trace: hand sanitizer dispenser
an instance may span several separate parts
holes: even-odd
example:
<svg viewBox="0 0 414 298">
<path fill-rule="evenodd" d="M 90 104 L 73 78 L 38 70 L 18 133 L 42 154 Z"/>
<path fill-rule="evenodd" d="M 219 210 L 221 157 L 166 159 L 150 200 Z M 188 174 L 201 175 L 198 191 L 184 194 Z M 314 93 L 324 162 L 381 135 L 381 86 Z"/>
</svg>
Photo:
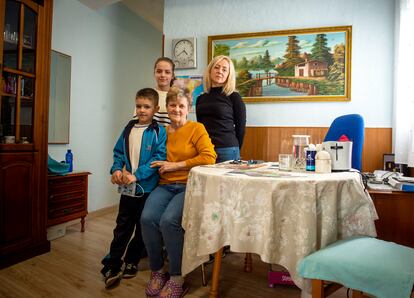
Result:
<svg viewBox="0 0 414 298">
<path fill-rule="evenodd" d="M 315 172 L 318 173 L 330 173 L 331 171 L 331 157 L 329 153 L 321 148 L 321 146 L 320 146 L 316 148 L 320 150 L 316 153 L 315 160 Z"/>
</svg>

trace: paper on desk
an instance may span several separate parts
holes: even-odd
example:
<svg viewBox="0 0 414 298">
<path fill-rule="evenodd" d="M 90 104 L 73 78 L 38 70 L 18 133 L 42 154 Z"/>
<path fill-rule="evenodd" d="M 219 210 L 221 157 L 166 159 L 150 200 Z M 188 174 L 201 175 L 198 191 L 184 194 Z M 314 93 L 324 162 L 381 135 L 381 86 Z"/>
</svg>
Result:
<svg viewBox="0 0 414 298">
<path fill-rule="evenodd" d="M 374 190 L 380 190 L 389 191 L 396 190 L 393 187 L 387 184 L 381 183 L 383 184 L 377 184 L 369 183 L 368 181 L 368 185 L 369 189 Z"/>
</svg>

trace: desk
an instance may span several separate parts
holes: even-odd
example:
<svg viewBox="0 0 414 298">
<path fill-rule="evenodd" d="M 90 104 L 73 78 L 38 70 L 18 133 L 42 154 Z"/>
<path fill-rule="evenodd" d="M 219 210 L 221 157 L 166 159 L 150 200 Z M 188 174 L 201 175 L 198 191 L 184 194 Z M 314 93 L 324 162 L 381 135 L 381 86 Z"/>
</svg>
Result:
<svg viewBox="0 0 414 298">
<path fill-rule="evenodd" d="M 414 248 L 414 192 L 391 191 L 369 190 L 370 195 L 371 195 L 380 219 L 376 221 L 376 226 L 378 238 L 387 241 L 397 242 L 396 243 Z"/>
<path fill-rule="evenodd" d="M 374 220 L 378 218 L 373 203 L 368 193 L 364 191 L 359 174 L 354 172 L 346 172 L 330 174 L 298 173 L 286 173 L 278 177 L 278 171 L 265 168 L 259 168 L 253 171 L 274 173 L 273 177 L 257 177 L 240 174 L 230 174 L 232 170 L 215 166 L 194 167 L 190 172 L 186 192 L 182 223 L 185 233 L 182 266 L 183 275 L 187 274 L 207 260 L 209 255 L 218 251 L 225 245 L 230 245 L 232 251 L 255 253 L 260 255 L 262 261 L 282 265 L 287 268 L 297 286 L 310 292 L 310 282 L 300 278 L 296 272 L 296 265 L 305 256 L 337 240 L 355 235 L 363 235 L 376 236 Z M 214 264 L 211 297 L 217 297 L 220 261 Z"/>
</svg>

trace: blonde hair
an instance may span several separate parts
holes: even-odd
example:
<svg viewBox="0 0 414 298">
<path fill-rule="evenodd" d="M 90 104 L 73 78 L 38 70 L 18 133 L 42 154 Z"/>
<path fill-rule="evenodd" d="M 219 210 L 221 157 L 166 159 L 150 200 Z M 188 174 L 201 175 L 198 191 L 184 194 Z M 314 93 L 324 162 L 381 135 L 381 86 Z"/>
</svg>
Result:
<svg viewBox="0 0 414 298">
<path fill-rule="evenodd" d="M 205 72 L 203 80 L 204 87 L 204 91 L 208 94 L 212 86 L 212 84 L 210 74 L 212 69 L 214 68 L 216 64 L 223 60 L 226 60 L 229 64 L 229 73 L 225 83 L 223 87 L 223 91 L 227 96 L 234 92 L 236 89 L 236 77 L 234 65 L 231 59 L 227 56 L 223 55 L 219 55 L 219 56 L 214 57 L 210 62 Z"/>
<path fill-rule="evenodd" d="M 166 105 L 167 107 L 169 103 L 173 101 L 175 101 L 179 98 L 185 97 L 187 100 L 189 110 L 190 109 L 192 105 L 192 96 L 190 90 L 187 88 L 182 89 L 176 86 L 172 86 L 169 90 L 166 97 Z"/>
</svg>

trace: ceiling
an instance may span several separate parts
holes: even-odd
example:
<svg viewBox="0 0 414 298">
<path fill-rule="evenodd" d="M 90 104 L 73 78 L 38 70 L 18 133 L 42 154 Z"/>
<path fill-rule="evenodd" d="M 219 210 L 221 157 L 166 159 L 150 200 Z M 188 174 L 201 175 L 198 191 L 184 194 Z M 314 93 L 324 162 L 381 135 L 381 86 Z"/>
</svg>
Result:
<svg viewBox="0 0 414 298">
<path fill-rule="evenodd" d="M 145 20 L 159 30 L 163 31 L 164 2 L 164 0 L 78 0 L 83 4 L 94 10 L 97 10 L 103 7 L 114 4 L 114 3 L 121 2 L 133 12 Z"/>
</svg>

